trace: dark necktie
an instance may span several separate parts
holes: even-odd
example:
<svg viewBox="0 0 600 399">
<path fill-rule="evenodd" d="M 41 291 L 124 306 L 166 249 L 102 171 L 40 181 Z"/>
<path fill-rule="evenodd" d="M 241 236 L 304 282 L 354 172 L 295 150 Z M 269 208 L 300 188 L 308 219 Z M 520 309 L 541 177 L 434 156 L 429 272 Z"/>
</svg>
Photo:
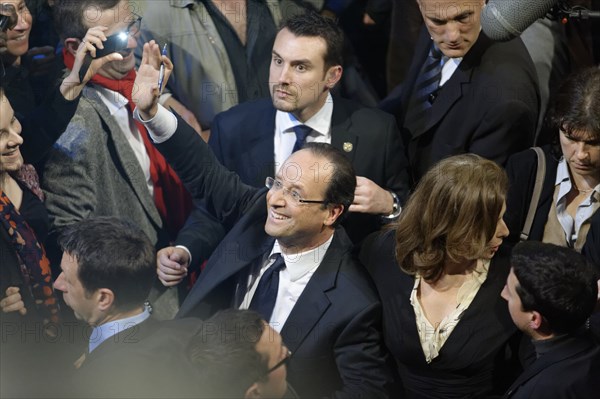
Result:
<svg viewBox="0 0 600 399">
<path fill-rule="evenodd" d="M 418 77 L 409 104 L 407 114 L 405 120 L 405 126 L 411 128 L 411 130 L 418 130 L 424 127 L 423 124 L 425 115 L 432 106 L 434 93 L 438 90 L 441 77 L 442 65 L 442 52 L 433 44 Z"/>
<path fill-rule="evenodd" d="M 285 263 L 281 254 L 276 254 L 275 262 L 265 271 L 260 280 L 256 290 L 252 298 L 249 308 L 256 311 L 262 315 L 265 321 L 269 322 L 273 311 L 277 296 L 279 283 L 279 272 L 285 267 Z"/>
<path fill-rule="evenodd" d="M 306 137 L 312 132 L 312 128 L 308 126 L 304 125 L 298 125 L 293 127 L 293 129 L 296 135 L 296 140 L 292 153 L 297 151 L 301 149 L 305 142 Z"/>
</svg>

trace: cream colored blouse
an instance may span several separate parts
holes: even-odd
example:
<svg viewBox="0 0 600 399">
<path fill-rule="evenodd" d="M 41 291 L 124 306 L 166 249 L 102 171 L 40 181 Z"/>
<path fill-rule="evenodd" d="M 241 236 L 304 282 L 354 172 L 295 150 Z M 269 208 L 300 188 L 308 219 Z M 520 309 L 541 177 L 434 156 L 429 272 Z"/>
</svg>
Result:
<svg viewBox="0 0 600 399">
<path fill-rule="evenodd" d="M 484 260 L 481 262 L 477 262 L 476 268 L 467 278 L 457 293 L 457 307 L 441 321 L 439 325 L 433 326 L 426 317 L 418 298 L 418 291 L 421 281 L 421 277 L 417 275 L 410 298 L 415 313 L 417 328 L 421 344 L 427 363 L 429 363 L 438 356 L 442 347 L 460 320 L 462 316 L 472 302 L 480 287 L 487 278 L 490 260 Z"/>
</svg>

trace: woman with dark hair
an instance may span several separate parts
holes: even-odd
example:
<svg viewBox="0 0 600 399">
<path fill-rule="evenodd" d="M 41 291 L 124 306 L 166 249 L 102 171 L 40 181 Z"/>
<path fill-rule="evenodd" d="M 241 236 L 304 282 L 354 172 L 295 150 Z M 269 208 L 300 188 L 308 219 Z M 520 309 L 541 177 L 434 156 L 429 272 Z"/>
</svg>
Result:
<svg viewBox="0 0 600 399">
<path fill-rule="evenodd" d="M 503 219 L 507 181 L 506 174 L 497 164 L 473 154 L 465 154 L 444 159 L 432 167 L 421 180 L 405 206 L 395 227 L 366 243 L 361 255 L 376 284 L 383 305 L 383 325 L 385 342 L 396 362 L 401 390 L 394 396 L 410 398 L 447 398 L 486 397 L 492 394 L 501 394 L 510 381 L 514 368 L 508 367 L 507 346 L 511 338 L 519 338 L 505 304 L 500 295 L 509 272 L 508 257 L 498 252 L 508 231 Z"/>
<path fill-rule="evenodd" d="M 528 240 L 536 240 L 572 248 L 583 253 L 596 263 L 600 265 L 600 229 L 600 212 L 596 212 L 600 206 L 600 68 L 589 68 L 569 76 L 561 86 L 550 109 L 548 121 L 552 129 L 556 131 L 556 142 L 542 147 L 545 157 L 546 169 L 539 201 L 535 213 Z M 537 168 L 537 154 L 530 149 L 512 156 L 507 163 L 507 170 L 510 186 L 507 202 L 506 222 L 511 232 L 508 242 L 514 243 L 518 241 L 528 213 L 536 180 Z"/>
</svg>

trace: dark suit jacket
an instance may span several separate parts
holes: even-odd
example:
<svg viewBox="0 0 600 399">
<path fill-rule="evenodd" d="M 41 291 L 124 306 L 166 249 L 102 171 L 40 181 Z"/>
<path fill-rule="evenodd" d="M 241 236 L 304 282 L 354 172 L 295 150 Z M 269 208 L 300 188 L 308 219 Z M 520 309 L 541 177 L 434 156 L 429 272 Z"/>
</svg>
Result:
<svg viewBox="0 0 600 399">
<path fill-rule="evenodd" d="M 358 176 L 365 176 L 383 188 L 395 191 L 403 204 L 409 193 L 407 164 L 395 122 L 393 117 L 378 110 L 364 107 L 351 101 L 335 97 L 331 126 L 332 145 L 343 151 L 351 161 Z M 216 116 L 211 126 L 211 134 L 209 143 L 219 161 L 230 170 L 236 172 L 244 183 L 257 187 L 264 187 L 266 177 L 275 175 L 274 152 L 274 138 L 276 110 L 268 98 L 238 105 Z M 214 237 L 223 236 L 225 232 L 208 217 L 197 211 L 190 224 L 197 225 L 195 229 L 182 232 L 176 243 L 197 249 L 191 255 L 196 258 L 207 258 L 218 242 Z M 343 225 L 353 242 L 357 244 L 368 234 L 380 228 L 381 220 L 379 216 L 355 213 L 350 215 Z"/>
<path fill-rule="evenodd" d="M 410 98 L 419 73 L 433 41 L 424 27 L 416 47 L 414 59 L 400 93 L 400 102 L 387 108 L 396 112 L 408 155 L 412 176 L 417 182 L 431 165 L 448 156 L 471 152 L 503 164 L 511 154 L 523 150 L 532 145 L 539 113 L 539 96 L 536 71 L 527 50 L 519 38 L 503 43 L 493 42 L 482 33 L 448 81 L 443 85 L 427 115 L 425 128 L 418 130 L 404 124 Z"/>
<path fill-rule="evenodd" d="M 323 260 L 298 300 L 281 331 L 284 342 L 293 353 L 288 370 L 288 380 L 302 397 L 321 397 L 334 394 L 346 397 L 385 397 L 384 386 L 387 381 L 387 372 L 384 366 L 384 354 L 380 345 L 380 305 L 373 286 L 365 270 L 351 258 L 351 243 L 342 229 L 338 229 Z M 221 221 L 235 224 L 208 261 L 206 267 L 181 307 L 178 316 L 198 316 L 204 319 L 218 311 L 232 306 L 239 274 L 245 273 L 254 262 L 272 248 L 274 240 L 265 233 L 264 226 L 267 215 L 266 188 L 258 189 L 243 184 L 235 174 L 226 170 L 216 159 L 207 145 L 180 119 L 178 130 L 173 137 L 157 147 L 179 174 L 194 198 L 204 198 L 207 205 Z"/>
<path fill-rule="evenodd" d="M 511 244 L 516 244 L 522 231 L 529 208 L 535 184 L 537 169 L 537 156 L 533 150 L 529 149 L 512 156 L 509 160 L 506 167 L 510 183 L 507 199 L 507 208 L 504 218 L 510 233 L 508 240 Z M 534 218 L 529 237 L 530 240 L 542 241 L 542 239 L 553 199 L 558 163 L 560 156 L 560 152 L 554 151 L 551 145 L 542 146 L 545 155 L 546 165 L 546 172 L 539 201 Z M 600 212 L 596 212 L 591 219 L 591 225 L 582 252 L 585 256 L 597 265 L 600 271 Z"/>
<path fill-rule="evenodd" d="M 426 362 L 418 333 L 414 310 L 410 302 L 410 296 L 414 286 L 414 277 L 403 272 L 395 261 L 395 231 L 389 231 L 381 235 L 375 234 L 367 239 L 361 253 L 361 261 L 366 265 L 374 280 L 382 302 L 383 310 L 384 342 L 395 359 L 398 371 L 400 388 L 395 397 L 418 398 L 483 398 L 493 393 L 502 394 L 510 382 L 516 368 L 512 369 L 513 362 L 518 363 L 515 356 L 508 359 L 504 357 L 509 344 L 518 345 L 519 334 L 510 317 L 506 302 L 500 296 L 510 269 L 507 255 L 499 253 L 492 260 L 486 280 L 439 352 L 439 356 L 430 363 Z"/>
<path fill-rule="evenodd" d="M 201 328 L 201 321 L 197 319 L 183 319 L 161 322 L 150 318 L 143 322 L 120 332 L 104 341 L 88 355 L 80 368 L 74 371 L 72 379 L 75 383 L 64 394 L 68 396 L 100 398 L 111 397 L 144 398 L 187 397 L 192 392 L 185 392 L 194 373 L 186 359 L 186 348 L 191 338 Z"/>
<path fill-rule="evenodd" d="M 542 355 L 518 377 L 503 398 L 542 399 L 550 398 L 557 399 L 564 399 L 569 398 L 576 399 L 597 398 L 600 393 L 600 347 L 587 337 L 569 337 L 555 344 L 552 349 Z"/>
</svg>

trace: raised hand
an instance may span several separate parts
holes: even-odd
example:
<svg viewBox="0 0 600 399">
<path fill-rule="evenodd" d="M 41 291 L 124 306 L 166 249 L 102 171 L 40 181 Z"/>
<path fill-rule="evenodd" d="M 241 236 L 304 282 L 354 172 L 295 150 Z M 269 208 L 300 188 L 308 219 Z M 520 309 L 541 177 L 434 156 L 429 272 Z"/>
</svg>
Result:
<svg viewBox="0 0 600 399">
<path fill-rule="evenodd" d="M 167 56 L 161 55 L 160 46 L 152 40 L 144 45 L 142 59 L 137 74 L 132 98 L 138 109 L 140 116 L 145 120 L 152 119 L 156 114 L 158 107 L 158 101 L 161 91 L 158 86 L 160 74 L 161 64 L 164 64 L 164 77 L 162 81 L 162 87 L 163 89 L 166 85 L 173 69 L 173 64 Z"/>
<path fill-rule="evenodd" d="M 104 48 L 103 43 L 107 38 L 104 32 L 109 28 L 102 26 L 97 26 L 89 29 L 84 38 L 80 43 L 77 50 L 73 67 L 69 75 L 63 81 L 61 85 L 60 90 L 64 97 L 69 100 L 75 99 L 81 92 L 86 83 L 94 76 L 103 65 L 109 62 L 122 60 L 123 56 L 118 53 L 112 53 L 100 58 L 92 60 L 87 71 L 82 79 L 80 80 L 79 72 L 82 67 L 85 59 L 88 54 L 95 58 L 97 48 L 100 49 Z"/>
</svg>

